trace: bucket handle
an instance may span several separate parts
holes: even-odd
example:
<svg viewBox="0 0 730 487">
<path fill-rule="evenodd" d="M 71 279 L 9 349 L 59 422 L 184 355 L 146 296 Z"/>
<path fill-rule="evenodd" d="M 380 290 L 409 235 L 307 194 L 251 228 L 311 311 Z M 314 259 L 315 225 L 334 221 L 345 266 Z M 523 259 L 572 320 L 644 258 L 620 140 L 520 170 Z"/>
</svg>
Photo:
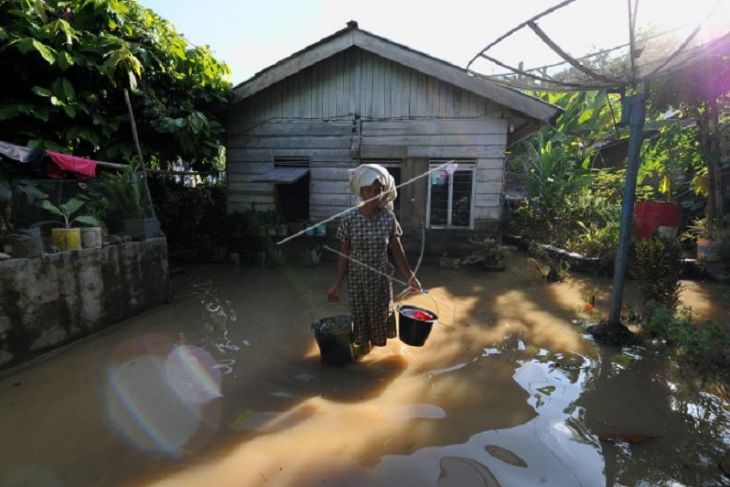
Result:
<svg viewBox="0 0 730 487">
<path fill-rule="evenodd" d="M 429 291 L 425 290 L 423 292 L 419 292 L 411 287 L 409 287 L 394 297 L 394 301 L 398 301 L 398 305 L 396 307 L 396 311 L 399 311 L 402 304 L 402 300 L 410 294 L 422 295 L 426 295 L 436 306 L 436 312 L 437 316 L 441 316 L 440 308 L 438 300 L 431 295 Z"/>
<path fill-rule="evenodd" d="M 344 311 L 338 314 L 348 315 L 350 312 L 348 305 L 340 301 L 331 301 L 327 300 L 324 305 L 316 306 L 312 308 L 310 318 L 310 324 L 315 322 L 322 318 L 321 315 L 318 319 L 314 314 L 322 314 L 334 311 L 335 307 L 339 307 L 342 311 L 344 308 Z"/>
</svg>

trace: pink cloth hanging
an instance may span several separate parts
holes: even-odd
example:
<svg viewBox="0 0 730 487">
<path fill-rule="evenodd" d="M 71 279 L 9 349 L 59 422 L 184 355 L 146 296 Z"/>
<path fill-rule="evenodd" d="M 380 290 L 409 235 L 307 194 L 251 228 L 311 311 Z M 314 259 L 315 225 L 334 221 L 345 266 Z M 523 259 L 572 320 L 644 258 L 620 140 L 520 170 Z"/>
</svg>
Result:
<svg viewBox="0 0 730 487">
<path fill-rule="evenodd" d="M 77 174 L 80 179 L 88 179 L 96 176 L 96 171 L 97 161 L 66 154 L 59 153 L 47 150 L 46 153 L 50 158 L 50 162 L 47 166 L 46 171 L 49 177 L 61 179 L 67 177 L 67 172 L 71 172 Z"/>
</svg>

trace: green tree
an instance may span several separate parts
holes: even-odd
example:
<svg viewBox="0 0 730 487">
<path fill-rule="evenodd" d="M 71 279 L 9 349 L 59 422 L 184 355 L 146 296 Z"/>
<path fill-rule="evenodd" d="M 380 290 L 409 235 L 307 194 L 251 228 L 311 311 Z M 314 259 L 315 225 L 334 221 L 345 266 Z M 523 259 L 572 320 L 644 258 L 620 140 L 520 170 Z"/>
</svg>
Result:
<svg viewBox="0 0 730 487">
<path fill-rule="evenodd" d="M 130 161 L 135 155 L 123 93 L 124 88 L 130 89 L 140 137 L 147 157 L 153 160 L 170 161 L 179 156 L 191 161 L 196 168 L 206 168 L 217 161 L 223 131 L 221 119 L 230 92 L 229 67 L 215 59 L 207 46 L 190 46 L 171 24 L 134 0 L 0 0 L 0 70 L 5 81 L 0 110 L 0 133 L 12 142 L 93 157 L 101 160 Z"/>
<path fill-rule="evenodd" d="M 730 57 L 725 54 L 709 58 L 704 62 L 686 68 L 672 75 L 656 81 L 651 86 L 651 102 L 653 107 L 658 110 L 670 108 L 680 109 L 684 115 L 696 121 L 695 141 L 705 167 L 697 172 L 698 179 L 694 186 L 706 195 L 707 199 L 706 209 L 707 237 L 713 239 L 719 231 L 723 223 L 722 192 L 720 178 L 721 161 L 727 154 L 727 140 L 730 140 L 730 82 Z"/>
</svg>

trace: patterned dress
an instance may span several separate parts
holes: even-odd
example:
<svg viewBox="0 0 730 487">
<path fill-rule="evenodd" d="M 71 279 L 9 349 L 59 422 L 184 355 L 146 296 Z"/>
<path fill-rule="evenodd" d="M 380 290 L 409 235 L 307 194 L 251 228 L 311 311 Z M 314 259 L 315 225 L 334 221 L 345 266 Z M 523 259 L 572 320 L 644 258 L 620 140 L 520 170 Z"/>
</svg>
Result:
<svg viewBox="0 0 730 487">
<path fill-rule="evenodd" d="M 392 299 L 393 295 L 391 280 L 386 277 L 350 260 L 348 264 L 348 288 L 350 305 L 353 321 L 355 341 L 361 345 L 370 341 L 372 345 L 385 346 L 387 338 L 397 337 Z M 395 270 L 388 257 L 389 239 L 402 236 L 402 230 L 394 214 L 387 210 L 381 208 L 371 219 L 358 209 L 346 213 L 341 220 L 337 233 L 337 238 L 342 241 L 349 241 L 351 245 L 351 258 L 383 273 L 390 277 Z"/>
</svg>

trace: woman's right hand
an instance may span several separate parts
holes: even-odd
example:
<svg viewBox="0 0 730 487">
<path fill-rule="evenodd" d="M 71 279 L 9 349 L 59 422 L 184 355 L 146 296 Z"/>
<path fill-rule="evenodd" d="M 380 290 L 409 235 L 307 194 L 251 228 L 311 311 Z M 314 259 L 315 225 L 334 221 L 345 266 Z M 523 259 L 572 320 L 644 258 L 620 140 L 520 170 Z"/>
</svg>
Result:
<svg viewBox="0 0 730 487">
<path fill-rule="evenodd" d="M 340 291 L 339 286 L 332 286 L 327 292 L 327 297 L 329 301 L 339 301 L 339 295 Z"/>
</svg>

